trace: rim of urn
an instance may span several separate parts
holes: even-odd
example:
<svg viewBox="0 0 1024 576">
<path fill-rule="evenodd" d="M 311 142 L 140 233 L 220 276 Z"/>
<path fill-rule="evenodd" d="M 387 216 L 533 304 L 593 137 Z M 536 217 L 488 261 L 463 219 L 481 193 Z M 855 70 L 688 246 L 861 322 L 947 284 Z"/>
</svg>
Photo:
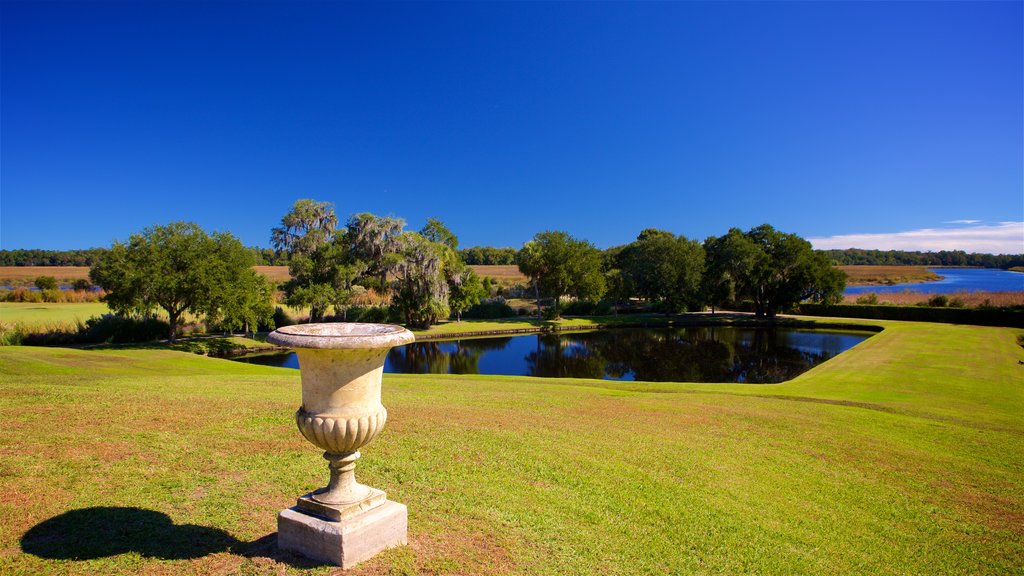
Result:
<svg viewBox="0 0 1024 576">
<path fill-rule="evenodd" d="M 413 333 L 401 326 L 388 324 L 356 323 L 324 323 L 302 324 L 281 327 L 268 334 L 267 341 L 273 344 L 295 348 L 336 349 L 366 349 L 398 346 L 410 343 L 415 340 Z"/>
</svg>

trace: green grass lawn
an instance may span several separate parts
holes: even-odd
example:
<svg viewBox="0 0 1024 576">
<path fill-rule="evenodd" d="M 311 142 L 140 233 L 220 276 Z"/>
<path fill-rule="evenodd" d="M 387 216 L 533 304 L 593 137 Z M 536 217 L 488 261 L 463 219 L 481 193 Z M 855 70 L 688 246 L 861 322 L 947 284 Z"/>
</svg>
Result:
<svg viewBox="0 0 1024 576">
<path fill-rule="evenodd" d="M 1019 574 L 1024 563 L 1024 372 L 1021 330 L 872 321 L 886 330 L 788 383 L 773 385 L 638 383 L 483 376 L 385 375 L 384 398 L 390 416 L 384 433 L 363 451 L 358 477 L 409 506 L 409 546 L 386 552 L 345 574 L 1000 574 Z M 332 573 L 275 550 L 275 515 L 298 495 L 326 483 L 326 463 L 296 429 L 291 415 L 301 400 L 298 371 L 257 366 L 163 350 L 88 350 L 0 347 L 0 574 L 225 574 Z"/>
<path fill-rule="evenodd" d="M 14 302 L 0 302 L 0 322 L 9 323 L 19 323 L 29 326 L 38 327 L 73 324 L 77 321 L 84 322 L 93 316 L 99 316 L 110 312 L 105 303 L 36 303 Z"/>
</svg>

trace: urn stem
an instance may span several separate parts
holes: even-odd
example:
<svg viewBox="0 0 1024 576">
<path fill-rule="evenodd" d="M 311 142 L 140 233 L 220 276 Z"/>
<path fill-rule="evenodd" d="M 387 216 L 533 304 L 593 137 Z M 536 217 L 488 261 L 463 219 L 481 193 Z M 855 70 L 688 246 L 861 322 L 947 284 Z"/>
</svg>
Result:
<svg viewBox="0 0 1024 576">
<path fill-rule="evenodd" d="M 315 492 L 312 496 L 314 500 L 326 504 L 345 504 L 357 502 L 369 496 L 370 488 L 357 482 L 355 478 L 356 461 L 361 457 L 360 451 L 341 453 L 325 452 L 323 456 L 329 463 L 330 479 L 327 486 Z"/>
</svg>

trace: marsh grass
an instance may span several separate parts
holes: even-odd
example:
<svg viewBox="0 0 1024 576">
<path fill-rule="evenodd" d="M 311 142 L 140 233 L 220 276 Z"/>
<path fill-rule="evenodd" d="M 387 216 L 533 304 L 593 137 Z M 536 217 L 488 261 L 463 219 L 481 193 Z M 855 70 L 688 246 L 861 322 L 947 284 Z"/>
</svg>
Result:
<svg viewBox="0 0 1024 576">
<path fill-rule="evenodd" d="M 1007 308 L 1024 306 L 1024 292 L 1020 291 L 998 292 L 968 291 L 961 291 L 945 295 L 949 302 L 955 303 L 960 307 L 974 308 L 985 307 Z M 927 293 L 906 291 L 893 293 L 873 293 L 878 304 L 908 305 L 925 305 L 936 295 Z M 843 304 L 853 304 L 862 303 L 857 300 L 867 298 L 868 294 L 844 295 Z"/>
<path fill-rule="evenodd" d="M 836 267 L 847 273 L 847 282 L 848 286 L 869 285 L 889 285 L 907 283 L 915 283 L 940 280 L 942 277 L 923 266 L 910 266 L 894 265 L 890 266 L 878 265 L 846 265 Z"/>
</svg>

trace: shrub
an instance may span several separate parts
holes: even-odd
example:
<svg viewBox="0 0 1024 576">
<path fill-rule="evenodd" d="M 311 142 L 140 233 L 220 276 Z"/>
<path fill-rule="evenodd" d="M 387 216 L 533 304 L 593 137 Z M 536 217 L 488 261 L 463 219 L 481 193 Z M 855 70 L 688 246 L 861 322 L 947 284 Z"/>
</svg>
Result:
<svg viewBox="0 0 1024 576">
<path fill-rule="evenodd" d="M 856 303 L 860 305 L 878 305 L 878 295 L 872 292 L 872 293 L 865 294 L 856 298 Z"/>
<path fill-rule="evenodd" d="M 64 301 L 63 294 L 61 290 L 57 289 L 51 289 L 47 289 L 41 290 L 42 298 L 43 301 L 49 303 L 56 303 Z"/>
<path fill-rule="evenodd" d="M 52 290 L 58 290 L 58 284 L 56 278 L 52 276 L 41 276 L 36 278 L 34 283 L 37 288 L 41 291 Z"/>
<path fill-rule="evenodd" d="M 0 322 L 0 346 L 16 346 L 22 344 L 26 333 L 25 328 L 19 323 L 12 323 Z"/>
<path fill-rule="evenodd" d="M 516 315 L 516 311 L 511 308 L 502 298 L 481 302 L 471 307 L 462 314 L 462 318 L 479 319 L 490 319 L 511 317 Z"/>
<path fill-rule="evenodd" d="M 385 323 L 389 321 L 391 316 L 388 308 L 383 306 L 354 306 L 349 308 L 346 316 L 348 322 L 377 323 Z"/>
<path fill-rule="evenodd" d="M 85 279 L 76 279 L 72 284 L 72 289 L 75 291 L 87 291 L 91 290 L 92 286 L 89 280 Z"/>
<path fill-rule="evenodd" d="M 274 329 L 286 326 L 293 325 L 297 322 L 281 307 L 277 306 L 272 317 L 272 322 Z"/>
<path fill-rule="evenodd" d="M 954 308 L 961 308 L 965 307 L 965 303 L 963 299 L 959 297 L 954 297 L 949 300 L 948 306 Z"/>
<path fill-rule="evenodd" d="M 608 315 L 613 312 L 613 307 L 611 301 L 607 300 L 601 300 L 596 302 L 585 300 L 578 300 L 570 303 L 563 308 L 563 314 L 571 316 L 599 316 Z"/>
<path fill-rule="evenodd" d="M 131 343 L 146 342 L 165 339 L 171 327 L 166 321 L 153 317 L 141 318 L 141 319 L 106 314 L 102 316 L 90 318 L 80 331 L 86 342 Z"/>
<path fill-rule="evenodd" d="M 927 306 L 932 307 L 947 307 L 949 304 L 949 300 L 947 296 L 943 294 L 936 294 L 928 299 Z"/>
</svg>

